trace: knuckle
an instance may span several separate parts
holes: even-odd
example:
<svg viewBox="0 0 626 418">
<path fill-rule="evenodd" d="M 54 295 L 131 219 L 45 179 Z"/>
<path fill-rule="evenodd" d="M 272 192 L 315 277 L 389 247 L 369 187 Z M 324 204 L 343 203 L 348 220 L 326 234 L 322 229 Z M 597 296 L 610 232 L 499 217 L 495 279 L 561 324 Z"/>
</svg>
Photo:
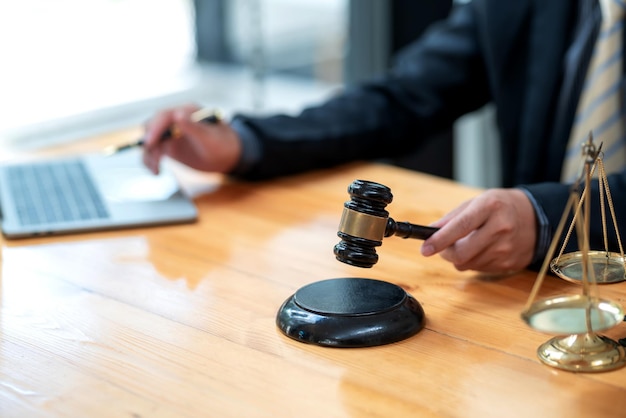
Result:
<svg viewBox="0 0 626 418">
<path fill-rule="evenodd" d="M 461 272 L 469 270 L 469 266 L 467 266 L 464 264 L 453 263 L 455 269 Z"/>
<path fill-rule="evenodd" d="M 441 256 L 447 261 L 454 265 L 457 269 L 463 268 L 463 270 L 467 269 L 467 264 L 468 260 L 467 256 L 463 252 L 461 247 L 455 244 L 441 252 Z"/>
</svg>

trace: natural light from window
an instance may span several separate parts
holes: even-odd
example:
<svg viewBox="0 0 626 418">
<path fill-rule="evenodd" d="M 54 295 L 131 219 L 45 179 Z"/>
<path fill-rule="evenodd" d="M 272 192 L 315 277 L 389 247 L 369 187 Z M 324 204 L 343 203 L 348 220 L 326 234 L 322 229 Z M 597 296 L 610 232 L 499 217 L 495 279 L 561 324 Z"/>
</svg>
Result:
<svg viewBox="0 0 626 418">
<path fill-rule="evenodd" d="M 18 0 L 0 2 L 0 143 L 29 147 L 65 140 L 68 136 L 78 138 L 100 133 L 99 129 L 116 129 L 139 123 L 165 106 L 206 99 L 221 107 L 241 110 L 258 109 L 260 102 L 264 109 L 293 109 L 325 95 L 327 86 L 302 77 L 296 84 L 283 73 L 279 84 L 272 84 L 272 77 L 266 77 L 260 90 L 250 61 L 245 55 L 259 42 L 271 43 L 272 47 L 261 46 L 268 64 L 279 61 L 281 65 L 310 65 L 322 55 L 331 56 L 314 65 L 318 74 L 340 73 L 345 11 L 344 0 L 309 0 L 293 3 L 288 0 L 247 0 L 227 1 L 235 27 L 234 52 L 240 53 L 238 65 L 200 65 L 195 61 L 196 51 L 193 0 Z M 262 35 L 249 30 L 250 22 L 258 22 Z"/>
<path fill-rule="evenodd" d="M 152 97 L 176 89 L 177 74 L 181 73 L 193 60 L 194 50 L 190 4 L 188 0 L 153 1 L 149 0 L 21 0 L 2 2 L 0 6 L 0 97 L 0 132 L 10 131 L 28 125 L 56 120 L 134 100 Z"/>
</svg>

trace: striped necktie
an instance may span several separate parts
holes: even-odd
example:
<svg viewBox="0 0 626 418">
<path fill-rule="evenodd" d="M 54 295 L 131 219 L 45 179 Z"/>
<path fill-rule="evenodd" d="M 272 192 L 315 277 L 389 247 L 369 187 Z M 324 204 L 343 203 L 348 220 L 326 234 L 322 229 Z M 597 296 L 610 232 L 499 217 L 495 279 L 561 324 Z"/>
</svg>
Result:
<svg viewBox="0 0 626 418">
<path fill-rule="evenodd" d="M 602 143 L 604 165 L 607 173 L 619 171 L 626 166 L 626 143 L 621 92 L 622 62 L 622 41 L 623 23 L 622 18 L 626 9 L 626 0 L 600 0 L 603 17 L 601 28 L 594 49 L 578 106 L 563 165 L 561 180 L 568 183 L 575 181 L 582 171 L 583 158 L 581 154 L 582 144 L 586 142 L 591 131 L 596 144 Z"/>
</svg>

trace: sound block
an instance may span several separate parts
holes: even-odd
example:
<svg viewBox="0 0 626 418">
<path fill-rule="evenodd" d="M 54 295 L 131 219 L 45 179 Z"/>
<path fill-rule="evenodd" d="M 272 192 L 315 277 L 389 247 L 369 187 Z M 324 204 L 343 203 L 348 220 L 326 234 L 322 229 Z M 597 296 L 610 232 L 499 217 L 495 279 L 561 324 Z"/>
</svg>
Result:
<svg viewBox="0 0 626 418">
<path fill-rule="evenodd" d="M 301 342 L 331 347 L 364 347 L 382 345 L 399 341 L 414 335 L 423 328 L 425 321 L 424 312 L 420 304 L 400 287 L 394 284 L 379 280 L 360 278 L 337 278 L 312 283 L 301 288 L 284 302 L 277 313 L 276 324 L 285 335 Z"/>
</svg>

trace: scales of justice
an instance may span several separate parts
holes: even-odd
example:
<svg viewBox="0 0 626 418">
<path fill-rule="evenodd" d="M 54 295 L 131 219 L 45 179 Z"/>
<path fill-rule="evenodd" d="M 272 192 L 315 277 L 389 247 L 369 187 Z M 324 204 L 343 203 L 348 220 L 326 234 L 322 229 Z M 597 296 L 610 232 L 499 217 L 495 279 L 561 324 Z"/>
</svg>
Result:
<svg viewBox="0 0 626 418">
<path fill-rule="evenodd" d="M 563 370 L 578 372 L 598 372 L 616 369 L 626 365 L 625 349 L 619 343 L 597 333 L 613 328 L 624 320 L 624 311 L 618 303 L 600 297 L 598 285 L 620 282 L 626 279 L 624 254 L 601 152 L 602 143 L 596 149 L 591 132 L 587 142 L 582 145 L 582 161 L 584 166 L 580 176 L 571 188 L 570 196 L 543 263 L 521 316 L 528 325 L 536 330 L 557 336 L 539 346 L 536 354 L 544 364 Z M 589 238 L 592 176 L 597 173 L 602 226 L 605 250 L 590 249 Z M 583 285 L 581 294 L 558 296 L 536 301 L 538 292 L 549 268 L 562 279 Z M 619 248 L 619 253 L 609 252 L 606 207 L 610 210 L 612 224 Z M 574 230 L 576 234 L 579 251 L 563 254 Z M 563 240 L 562 246 L 557 256 L 553 258 L 558 243 L 565 231 L 565 225 L 571 216 L 571 222 Z"/>
</svg>

